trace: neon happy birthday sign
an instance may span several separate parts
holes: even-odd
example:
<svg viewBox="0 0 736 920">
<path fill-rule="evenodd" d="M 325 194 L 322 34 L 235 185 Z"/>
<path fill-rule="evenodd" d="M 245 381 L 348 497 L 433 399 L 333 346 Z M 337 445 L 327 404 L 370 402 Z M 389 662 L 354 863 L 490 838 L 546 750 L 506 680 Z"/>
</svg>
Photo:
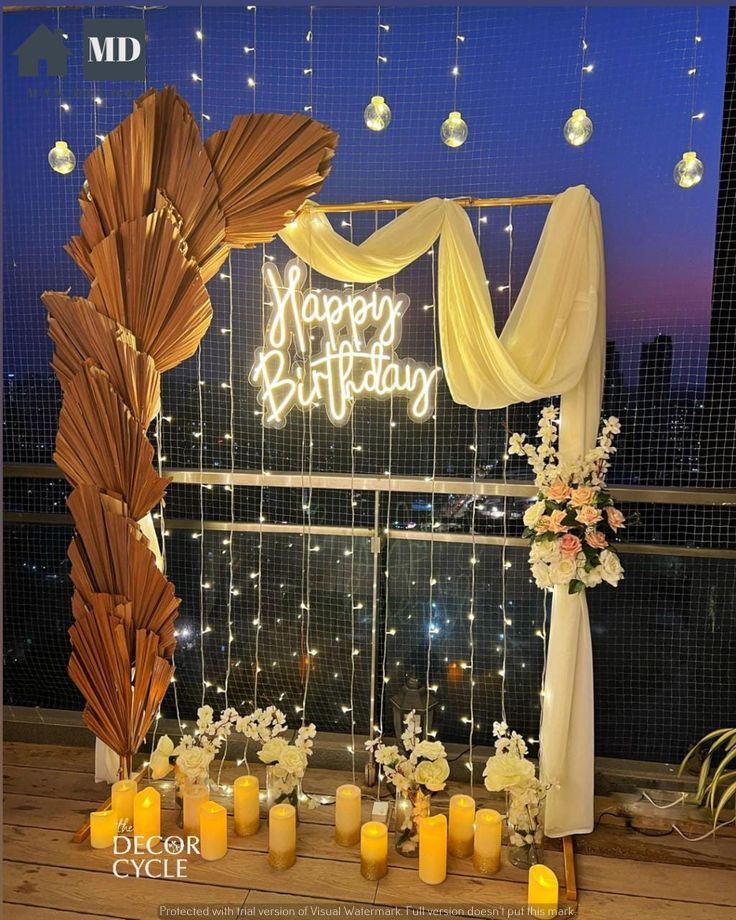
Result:
<svg viewBox="0 0 736 920">
<path fill-rule="evenodd" d="M 258 400 L 263 408 L 263 423 L 270 427 L 283 427 L 291 410 L 324 406 L 330 420 L 336 426 L 344 425 L 350 418 L 355 401 L 360 398 L 385 399 L 398 396 L 407 399 L 407 414 L 413 421 L 422 422 L 432 415 L 440 368 L 398 357 L 395 351 L 401 340 L 402 318 L 409 306 L 409 297 L 376 287 L 357 292 L 311 289 L 304 290 L 307 274 L 306 266 L 297 259 L 287 263 L 283 279 L 274 264 L 264 265 L 263 272 L 268 301 L 272 307 L 263 345 L 257 349 L 248 380 L 259 389 Z"/>
</svg>

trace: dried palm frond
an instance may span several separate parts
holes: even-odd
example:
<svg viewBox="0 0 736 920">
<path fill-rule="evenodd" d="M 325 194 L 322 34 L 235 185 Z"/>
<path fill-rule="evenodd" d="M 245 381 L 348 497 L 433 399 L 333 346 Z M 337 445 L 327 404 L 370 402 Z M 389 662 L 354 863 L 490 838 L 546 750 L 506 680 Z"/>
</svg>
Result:
<svg viewBox="0 0 736 920">
<path fill-rule="evenodd" d="M 114 389 L 106 372 L 87 360 L 77 375 L 68 383 L 61 411 L 54 459 L 73 487 L 84 484 L 95 486 L 101 491 L 120 495 L 128 508 L 128 514 L 137 521 L 163 500 L 166 487 L 171 480 L 159 477 L 152 467 L 154 451 L 143 429 Z"/>
<path fill-rule="evenodd" d="M 138 421 L 146 428 L 158 410 L 160 399 L 160 377 L 150 356 L 135 349 L 135 339 L 131 332 L 97 310 L 92 302 L 84 298 L 71 297 L 59 292 L 46 292 L 41 296 L 49 315 L 49 333 L 56 346 L 52 365 L 64 390 L 76 375 L 85 361 L 90 358 L 107 373 L 113 386 Z"/>
<path fill-rule="evenodd" d="M 225 216 L 225 243 L 232 247 L 241 247 L 269 241 L 296 215 L 308 197 L 317 193 L 330 170 L 339 135 L 324 125 L 300 114 L 257 114 L 236 116 L 227 131 L 216 132 L 204 143 L 219 185 L 219 202 Z"/>
<path fill-rule="evenodd" d="M 78 486 L 66 500 L 75 520 L 77 531 L 67 552 L 71 561 L 71 579 L 84 604 L 90 606 L 92 596 L 100 593 L 124 597 L 131 601 L 133 626 L 157 633 L 160 641 L 159 652 L 169 658 L 175 648 L 174 625 L 180 601 L 174 594 L 174 588 L 158 568 L 148 542 L 134 521 L 125 515 L 125 505 L 116 498 L 100 493 L 90 486 Z"/>
<path fill-rule="evenodd" d="M 92 251 L 90 258 L 95 271 L 95 279 L 90 292 L 90 299 L 98 310 L 133 333 L 138 348 L 151 356 L 159 373 L 168 370 L 192 355 L 209 327 L 212 316 L 211 304 L 195 262 L 183 255 L 181 238 L 173 223 L 162 210 L 148 216 L 128 222 L 112 233 Z"/>
<path fill-rule="evenodd" d="M 158 654 L 158 636 L 144 629 L 135 630 L 131 649 L 124 618 L 119 615 L 121 604 L 113 610 L 99 599 L 97 604 L 82 611 L 69 630 L 73 649 L 69 664 L 69 675 L 86 700 L 84 719 L 89 728 L 122 757 L 128 757 L 139 748 L 165 694 L 173 674 L 173 665 Z"/>
<path fill-rule="evenodd" d="M 91 278 L 89 253 L 107 235 L 127 222 L 155 211 L 157 195 L 163 193 L 181 217 L 181 232 L 188 245 L 190 255 L 199 263 L 204 263 L 224 239 L 224 217 L 219 207 L 217 182 L 202 143 L 198 127 L 187 104 L 171 86 L 161 91 L 151 89 L 137 100 L 133 112 L 113 130 L 85 161 L 88 191 L 80 194 L 82 236 L 74 238 L 68 251 Z"/>
</svg>

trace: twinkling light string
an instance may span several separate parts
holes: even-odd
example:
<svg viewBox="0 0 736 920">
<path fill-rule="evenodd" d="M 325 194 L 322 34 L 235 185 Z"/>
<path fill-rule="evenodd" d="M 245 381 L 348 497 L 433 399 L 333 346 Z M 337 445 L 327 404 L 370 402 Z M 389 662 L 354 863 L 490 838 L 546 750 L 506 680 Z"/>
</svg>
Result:
<svg viewBox="0 0 736 920">
<path fill-rule="evenodd" d="M 698 76 L 698 50 L 703 37 L 700 34 L 700 9 L 697 5 L 694 12 L 695 21 L 691 60 L 691 65 L 688 71 L 688 75 L 691 81 L 691 95 L 688 150 L 693 150 L 693 132 L 695 122 L 703 119 L 704 113 L 696 113 L 697 90 L 699 77 Z"/>
<path fill-rule="evenodd" d="M 588 37 L 587 33 L 588 23 L 588 6 L 585 6 L 582 15 L 581 28 L 580 51 L 581 60 L 580 64 L 579 85 L 579 101 L 578 108 L 583 109 L 584 85 L 585 75 L 593 71 L 593 65 L 588 63 Z"/>
<path fill-rule="evenodd" d="M 455 50 L 454 65 L 452 69 L 453 85 L 453 110 L 457 111 L 458 87 L 458 83 L 460 72 L 459 62 L 460 46 L 465 40 L 464 36 L 460 33 L 460 23 L 461 9 L 459 4 L 456 9 L 455 36 Z"/>
<path fill-rule="evenodd" d="M 434 570 L 435 544 L 435 532 L 438 525 L 435 514 L 436 473 L 438 440 L 437 421 L 437 389 L 434 393 L 434 404 L 432 416 L 432 430 L 431 507 L 431 522 L 429 572 L 428 621 L 427 653 L 426 664 L 424 738 L 428 736 L 431 678 L 431 661 L 434 633 L 436 628 L 434 621 L 434 588 L 437 583 Z M 429 252 L 431 263 L 432 302 L 431 306 L 433 358 L 434 367 L 438 366 L 438 362 L 436 294 L 436 274 L 435 251 L 434 245 Z"/>
<path fill-rule="evenodd" d="M 509 431 L 509 410 L 507 405 L 504 415 L 504 425 L 502 467 L 502 477 L 504 488 L 502 508 L 503 522 L 503 540 L 501 558 L 501 609 L 503 620 L 503 647 L 501 677 L 501 709 L 503 722 L 507 721 L 506 706 L 507 657 L 508 651 L 508 627 L 513 624 L 508 615 L 507 606 L 507 571 L 511 564 L 507 559 L 508 543 L 508 496 L 506 492 L 508 460 L 507 440 Z M 513 300 L 512 279 L 513 251 L 513 205 L 508 210 L 508 223 L 505 229 L 508 235 L 507 288 L 508 316 L 511 312 Z"/>
<path fill-rule="evenodd" d="M 355 594 L 355 510 L 356 506 L 355 489 L 356 452 L 355 447 L 355 410 L 350 415 L 350 465 L 351 487 L 350 495 L 351 507 L 350 571 L 350 698 L 349 702 L 350 712 L 350 724 L 351 742 L 350 747 L 352 779 L 354 784 L 356 780 L 355 719 L 355 693 L 356 657 L 359 651 L 356 647 L 356 611 L 363 608 L 362 602 L 357 604 Z M 352 215 L 348 212 L 347 219 L 350 243 L 354 244 L 354 237 Z M 355 294 L 355 283 L 351 287 L 351 292 Z"/>
</svg>

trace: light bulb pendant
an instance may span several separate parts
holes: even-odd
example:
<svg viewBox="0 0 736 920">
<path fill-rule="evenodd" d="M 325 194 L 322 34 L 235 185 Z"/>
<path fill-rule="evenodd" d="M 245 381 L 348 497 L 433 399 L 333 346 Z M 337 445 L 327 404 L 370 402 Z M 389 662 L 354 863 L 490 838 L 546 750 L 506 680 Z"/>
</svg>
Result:
<svg viewBox="0 0 736 920">
<path fill-rule="evenodd" d="M 441 138 L 444 144 L 449 147 L 454 148 L 460 147 L 467 140 L 468 134 L 468 127 L 466 123 L 462 118 L 460 112 L 452 111 L 441 125 Z"/>
<path fill-rule="evenodd" d="M 48 163 L 55 172 L 64 175 L 71 173 L 74 169 L 76 164 L 76 157 L 65 141 L 59 139 L 48 153 Z"/>
<path fill-rule="evenodd" d="M 676 184 L 682 188 L 688 189 L 696 185 L 702 180 L 704 173 L 704 164 L 698 159 L 695 151 L 688 151 L 683 153 L 682 157 L 675 166 L 673 172 L 673 178 Z"/>
<path fill-rule="evenodd" d="M 364 121 L 367 127 L 371 130 L 377 132 L 384 130 L 390 124 L 392 116 L 390 108 L 385 102 L 384 98 L 380 95 L 376 95 L 371 98 L 371 102 L 367 105 L 364 111 Z"/>
<path fill-rule="evenodd" d="M 563 129 L 563 135 L 567 143 L 575 147 L 583 145 L 589 141 L 593 133 L 593 125 L 584 108 L 578 108 L 573 110 L 571 116 L 566 122 Z"/>
</svg>

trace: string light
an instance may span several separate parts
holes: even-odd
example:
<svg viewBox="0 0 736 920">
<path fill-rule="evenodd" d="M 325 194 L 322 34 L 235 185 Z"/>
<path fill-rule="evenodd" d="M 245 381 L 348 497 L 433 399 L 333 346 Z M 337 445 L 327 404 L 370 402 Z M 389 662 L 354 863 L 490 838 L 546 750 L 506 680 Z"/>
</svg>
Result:
<svg viewBox="0 0 736 920">
<path fill-rule="evenodd" d="M 458 79 L 460 74 L 459 61 L 459 52 L 460 46 L 466 38 L 460 34 L 460 6 L 457 6 L 455 20 L 455 61 L 451 73 L 453 80 L 453 109 L 441 125 L 440 133 L 443 143 L 450 148 L 458 148 L 464 144 L 468 136 L 468 127 L 457 108 Z"/>
<path fill-rule="evenodd" d="M 588 6 L 583 9 L 581 36 L 581 58 L 579 82 L 579 103 L 577 108 L 573 110 L 571 115 L 563 127 L 563 136 L 569 145 L 576 147 L 586 144 L 590 139 L 593 133 L 593 126 L 592 122 L 583 106 L 583 88 L 585 75 L 593 72 L 594 66 L 588 62 L 588 45 L 587 34 Z"/>
<path fill-rule="evenodd" d="M 706 116 L 704 112 L 695 113 L 696 104 L 698 71 L 698 48 L 703 39 L 699 32 L 699 7 L 695 7 L 695 33 L 693 39 L 691 62 L 687 75 L 691 82 L 691 97 L 689 127 L 688 150 L 683 153 L 682 157 L 676 164 L 673 171 L 673 180 L 680 188 L 689 189 L 700 183 L 704 174 L 704 166 L 693 148 L 693 129 L 696 121 L 700 121 Z"/>
<path fill-rule="evenodd" d="M 391 110 L 381 93 L 381 65 L 387 63 L 387 57 L 381 53 L 381 42 L 382 32 L 389 32 L 388 27 L 384 27 L 381 21 L 381 9 L 380 5 L 377 9 L 376 50 L 376 93 L 364 110 L 364 122 L 369 129 L 375 132 L 380 132 L 389 126 L 392 116 Z"/>
<path fill-rule="evenodd" d="M 76 157 L 66 141 L 62 140 L 57 140 L 53 147 L 48 151 L 47 160 L 52 170 L 62 175 L 66 175 L 72 172 L 76 165 Z M 61 101 L 59 108 L 59 137 L 63 137 L 62 122 L 62 112 L 69 112 L 71 107 L 68 103 Z M 62 97 L 62 77 L 58 76 L 58 96 Z M 57 31 L 61 31 L 60 26 L 60 8 L 57 8 Z"/>
<path fill-rule="evenodd" d="M 437 583 L 434 570 L 435 530 L 435 501 L 438 435 L 437 418 L 437 392 L 435 388 L 432 419 L 433 427 L 431 481 L 432 479 L 431 506 L 430 557 L 429 562 L 430 572 L 428 602 L 428 626 L 427 647 L 425 712 L 423 725 L 426 733 L 429 725 L 430 696 L 429 689 L 431 682 L 431 659 L 433 638 L 439 631 L 434 621 L 435 604 L 434 599 L 434 588 Z M 437 323 L 437 310 L 431 313 L 432 323 L 432 336 L 433 360 L 436 366 L 439 359 L 438 348 Z M 431 251 L 431 286 L 433 303 L 437 297 L 437 284 L 435 254 L 433 247 Z"/>
</svg>

